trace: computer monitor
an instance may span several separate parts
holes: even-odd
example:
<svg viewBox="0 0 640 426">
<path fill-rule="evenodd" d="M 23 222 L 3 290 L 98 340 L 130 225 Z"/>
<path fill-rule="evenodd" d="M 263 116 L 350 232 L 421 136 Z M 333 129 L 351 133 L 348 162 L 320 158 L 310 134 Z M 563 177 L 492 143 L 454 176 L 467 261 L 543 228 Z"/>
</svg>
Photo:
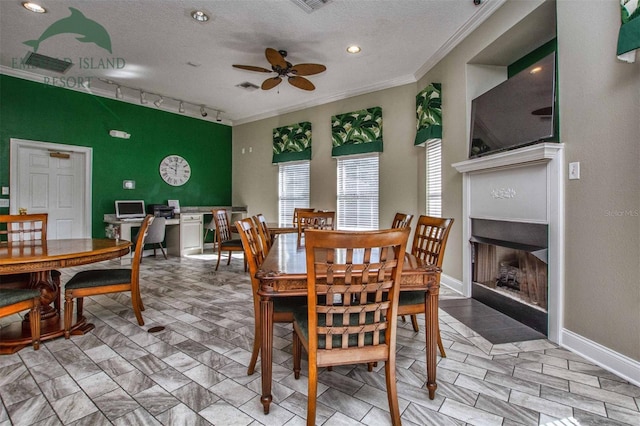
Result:
<svg viewBox="0 0 640 426">
<path fill-rule="evenodd" d="M 146 214 L 145 205 L 143 200 L 116 200 L 115 203 L 116 219 L 139 218 L 144 218 Z"/>
</svg>

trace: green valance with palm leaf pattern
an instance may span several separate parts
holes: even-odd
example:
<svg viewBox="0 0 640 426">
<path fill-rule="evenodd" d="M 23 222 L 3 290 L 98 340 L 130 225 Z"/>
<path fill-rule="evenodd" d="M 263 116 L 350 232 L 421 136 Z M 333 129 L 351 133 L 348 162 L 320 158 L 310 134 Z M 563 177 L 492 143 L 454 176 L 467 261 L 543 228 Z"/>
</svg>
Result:
<svg viewBox="0 0 640 426">
<path fill-rule="evenodd" d="M 373 107 L 371 108 L 352 112 L 333 116 L 332 119 L 332 156 L 340 156 L 373 152 L 383 152 L 382 131 L 382 107 Z"/>
<path fill-rule="evenodd" d="M 416 96 L 417 131 L 414 145 L 422 145 L 431 139 L 442 139 L 442 121 L 441 98 L 441 83 L 431 83 Z"/>
<path fill-rule="evenodd" d="M 296 124 L 273 129 L 273 154 L 272 163 L 278 163 L 305 160 L 311 160 L 311 122 L 301 122 Z"/>
<path fill-rule="evenodd" d="M 636 0 L 621 0 L 621 26 L 618 39 L 617 52 L 618 58 L 626 62 L 635 62 L 635 50 L 640 48 L 640 3 Z"/>
</svg>

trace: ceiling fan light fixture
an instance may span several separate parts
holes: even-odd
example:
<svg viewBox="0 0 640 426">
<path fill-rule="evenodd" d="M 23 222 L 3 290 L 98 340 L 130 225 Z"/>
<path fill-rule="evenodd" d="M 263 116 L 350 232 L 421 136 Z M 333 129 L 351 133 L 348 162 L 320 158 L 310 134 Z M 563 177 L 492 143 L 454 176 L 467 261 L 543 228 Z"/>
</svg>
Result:
<svg viewBox="0 0 640 426">
<path fill-rule="evenodd" d="M 200 10 L 196 10 L 191 13 L 191 17 L 195 20 L 202 23 L 206 22 L 210 19 L 208 15 L 204 12 Z"/>
<path fill-rule="evenodd" d="M 351 54 L 356 54 L 361 52 L 361 48 L 357 45 L 351 45 L 347 47 L 346 51 Z"/>
<path fill-rule="evenodd" d="M 23 2 L 22 5 L 23 7 L 32 12 L 39 13 L 46 13 L 46 9 L 44 8 L 38 4 L 31 2 Z"/>
</svg>

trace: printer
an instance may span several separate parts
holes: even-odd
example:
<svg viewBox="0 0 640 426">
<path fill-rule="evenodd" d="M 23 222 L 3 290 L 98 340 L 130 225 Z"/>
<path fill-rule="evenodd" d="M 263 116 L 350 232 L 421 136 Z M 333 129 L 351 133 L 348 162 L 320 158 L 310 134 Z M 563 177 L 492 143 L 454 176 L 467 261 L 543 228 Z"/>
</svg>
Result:
<svg viewBox="0 0 640 426">
<path fill-rule="evenodd" d="M 166 205 L 158 204 L 149 204 L 147 209 L 148 213 L 153 215 L 156 217 L 163 217 L 169 219 L 174 218 L 174 207 Z"/>
</svg>

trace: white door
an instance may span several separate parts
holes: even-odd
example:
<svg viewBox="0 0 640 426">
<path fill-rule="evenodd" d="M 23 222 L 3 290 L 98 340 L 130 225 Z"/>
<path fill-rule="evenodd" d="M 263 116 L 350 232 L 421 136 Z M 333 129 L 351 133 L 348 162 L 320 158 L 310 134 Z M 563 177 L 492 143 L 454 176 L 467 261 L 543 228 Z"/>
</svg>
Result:
<svg viewBox="0 0 640 426">
<path fill-rule="evenodd" d="M 13 144 L 11 155 L 13 161 L 10 198 L 11 212 L 15 214 L 23 207 L 29 213 L 48 213 L 47 238 L 52 239 L 85 238 L 91 237 L 91 215 L 87 189 L 91 154 L 90 149 L 65 145 L 26 142 Z"/>
</svg>

